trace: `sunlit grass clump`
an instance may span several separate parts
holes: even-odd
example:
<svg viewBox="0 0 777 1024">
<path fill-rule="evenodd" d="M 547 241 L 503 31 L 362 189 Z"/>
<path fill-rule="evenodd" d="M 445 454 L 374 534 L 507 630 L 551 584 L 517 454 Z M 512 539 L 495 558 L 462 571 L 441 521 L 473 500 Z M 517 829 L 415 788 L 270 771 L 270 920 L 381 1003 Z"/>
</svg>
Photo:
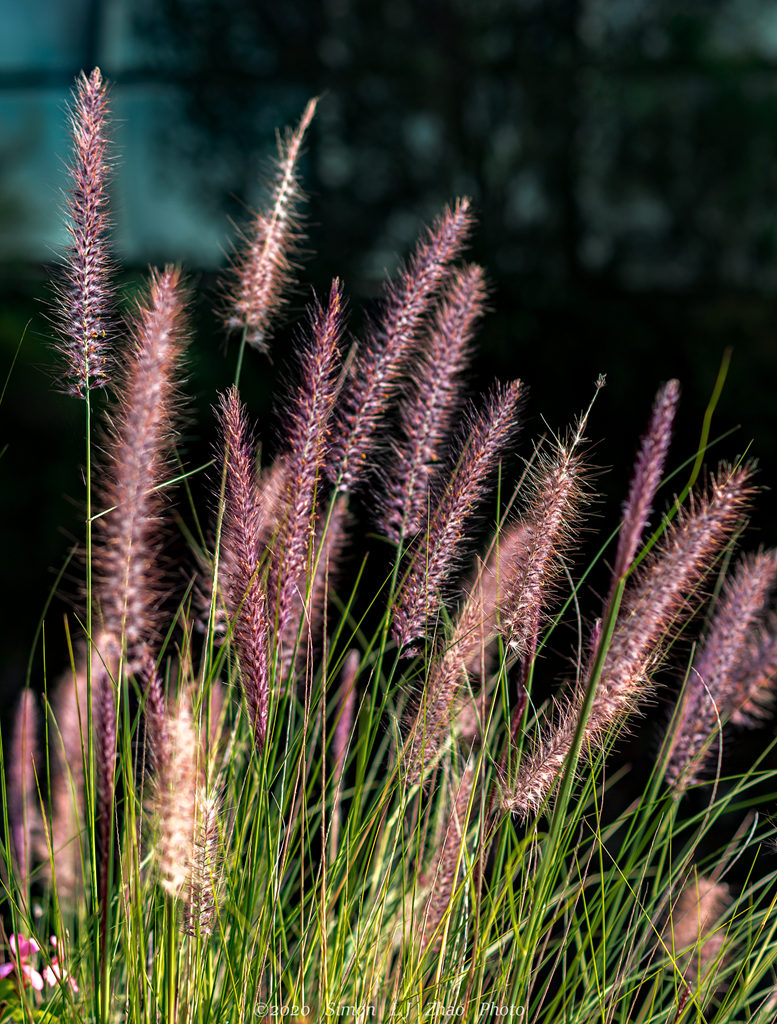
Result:
<svg viewBox="0 0 777 1024">
<path fill-rule="evenodd" d="M 770 717 L 777 673 L 776 551 L 745 552 L 747 515 L 758 497 L 753 465 L 745 460 L 705 470 L 709 415 L 696 453 L 668 462 L 679 383 L 660 386 L 623 493 L 622 519 L 605 530 L 595 562 L 606 591 L 596 598 L 578 553 L 595 495 L 587 438 L 594 406 L 535 443 L 515 480 L 524 384 L 496 383 L 479 399 L 466 394 L 467 368 L 488 294 L 483 269 L 461 262 L 475 220 L 469 200 L 457 199 L 422 235 L 361 334 L 349 337 L 346 281 L 310 302 L 278 411 L 285 429 L 274 461 L 260 464 L 258 444 L 268 425 L 252 423 L 239 383 L 244 359 L 264 360 L 296 270 L 304 200 L 297 168 L 316 103 L 279 142 L 276 181 L 239 241 L 221 300 L 224 329 L 236 334 L 234 385 L 212 399 L 213 462 L 206 470 L 210 501 L 195 512 L 186 565 L 171 567 L 165 552 L 178 504 L 191 505 L 190 470 L 178 442 L 187 352 L 189 287 L 176 266 L 154 271 L 132 311 L 122 315 L 110 263 L 108 101 L 100 73 L 79 79 L 72 111 L 71 248 L 64 254 L 52 319 L 59 337 L 61 387 L 85 403 L 84 604 L 69 618 L 70 664 L 47 667 L 22 693 L 4 752 L 3 920 L 7 937 L 0 973 L 0 1020 L 249 1023 L 274 1019 L 447 1020 L 522 1019 L 537 1024 L 588 1022 L 773 1021 L 777 1010 L 777 878 L 769 868 L 776 794 L 760 757 L 742 776 L 728 772 L 729 737 Z M 639 794 L 610 757 L 624 734 L 648 733 L 652 759 L 639 767 Z M 570 650 L 564 678 L 551 680 L 547 650 Z M 674 686 L 675 709 L 665 713 L 657 697 L 657 671 Z M 103 415 L 91 401 L 98 385 L 111 393 Z"/>
</svg>

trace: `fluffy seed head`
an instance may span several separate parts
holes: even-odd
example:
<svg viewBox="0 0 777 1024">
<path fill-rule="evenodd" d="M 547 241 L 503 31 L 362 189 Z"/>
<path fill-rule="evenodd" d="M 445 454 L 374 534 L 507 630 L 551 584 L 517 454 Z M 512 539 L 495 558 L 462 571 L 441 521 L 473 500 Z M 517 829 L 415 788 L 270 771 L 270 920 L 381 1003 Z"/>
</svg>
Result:
<svg viewBox="0 0 777 1024">
<path fill-rule="evenodd" d="M 393 622 L 393 633 L 400 647 L 406 647 L 424 634 L 429 621 L 435 618 L 443 588 L 456 564 L 466 537 L 465 526 L 484 497 L 494 472 L 517 431 L 520 382 L 515 381 L 504 387 L 494 389 L 484 408 L 476 417 L 455 471 L 432 513 L 426 535 L 417 548 L 413 561 L 397 596 Z"/>
<path fill-rule="evenodd" d="M 234 620 L 233 635 L 240 661 L 242 684 L 258 747 L 263 747 L 266 738 L 269 698 L 269 625 L 264 581 L 261 571 L 262 518 L 257 498 L 252 454 L 253 448 L 247 425 L 245 412 L 239 400 L 236 389 L 232 387 L 220 400 L 220 418 L 223 453 L 226 464 L 226 489 L 223 534 L 224 543 L 229 554 L 225 564 L 227 608 Z"/>
<path fill-rule="evenodd" d="M 741 677 L 742 667 L 748 658 L 748 647 L 769 596 L 777 581 L 777 551 L 767 551 L 741 560 L 736 573 L 726 581 L 708 632 L 695 657 L 676 717 L 666 775 L 671 782 L 683 787 L 691 784 L 700 773 L 721 719 L 725 720 L 737 709 L 739 698 L 738 681 Z"/>
<path fill-rule="evenodd" d="M 160 545 L 158 519 L 164 503 L 157 487 L 162 484 L 172 441 L 178 370 L 186 341 L 181 276 L 177 268 L 169 267 L 160 273 L 152 272 L 148 297 L 139 303 L 134 330 L 133 348 L 120 395 L 120 408 L 109 437 L 105 504 L 108 511 L 97 520 L 95 559 L 99 574 L 99 602 L 107 631 L 125 640 L 130 667 L 139 659 L 143 645 L 153 633 L 154 612 L 162 593 L 159 565 Z"/>
<path fill-rule="evenodd" d="M 649 517 L 654 497 L 660 482 L 671 438 L 672 427 L 680 393 L 679 381 L 673 379 L 663 386 L 656 396 L 650 422 L 646 433 L 642 439 L 627 500 L 623 509 L 623 517 L 613 571 L 613 588 L 619 578 L 628 570 L 635 556 Z"/>
<path fill-rule="evenodd" d="M 205 793 L 200 786 L 197 793 L 197 802 L 188 886 L 186 914 L 186 932 L 195 937 L 198 932 L 203 935 L 212 935 L 215 922 L 216 907 L 220 883 L 219 822 L 220 801 L 216 793 Z"/>
<path fill-rule="evenodd" d="M 448 208 L 417 247 L 408 265 L 401 270 L 397 279 L 388 286 L 382 317 L 372 328 L 355 362 L 353 374 L 346 384 L 341 402 L 329 470 L 331 479 L 339 481 L 342 490 L 349 490 L 363 478 L 369 466 L 369 458 L 378 443 L 376 431 L 395 393 L 417 339 L 423 320 L 440 285 L 446 279 L 448 266 L 461 252 L 472 222 L 469 199 L 460 199 L 452 209 Z"/>
<path fill-rule="evenodd" d="M 711 495 L 692 502 L 690 510 L 670 527 L 663 547 L 639 571 L 625 593 L 622 608 L 606 654 L 584 734 L 585 741 L 594 748 L 601 745 L 608 734 L 621 727 L 640 699 L 651 691 L 650 675 L 660 660 L 665 639 L 683 615 L 692 608 L 692 600 L 703 577 L 713 565 L 718 552 L 738 527 L 752 492 L 748 482 L 752 471 L 746 466 L 732 470 L 723 468 L 712 482 Z M 504 808 L 524 815 L 541 807 L 571 750 L 584 697 L 583 688 L 562 707 L 556 726 L 546 732 L 520 767 L 517 781 L 503 796 Z"/>
<path fill-rule="evenodd" d="M 269 346 L 268 331 L 284 300 L 284 293 L 292 280 L 293 259 L 302 239 L 299 210 L 303 197 L 298 177 L 298 162 L 304 137 L 314 115 L 317 102 L 314 98 L 308 103 L 298 127 L 279 140 L 275 182 L 268 206 L 254 215 L 253 221 L 240 241 L 233 266 L 233 280 L 228 299 L 227 328 L 244 330 L 247 342 L 265 354 Z"/>
<path fill-rule="evenodd" d="M 41 761 L 38 750 L 38 714 L 35 694 L 26 687 L 22 692 L 16 711 L 7 766 L 7 777 L 8 817 L 13 849 L 21 880 L 28 878 L 33 853 L 39 843 L 40 827 L 40 814 L 38 798 L 38 773 L 44 769 L 45 762 Z"/>
<path fill-rule="evenodd" d="M 445 288 L 416 371 L 412 377 L 410 391 L 400 405 L 400 438 L 385 476 L 383 507 L 380 524 L 385 535 L 395 542 L 422 529 L 426 519 L 430 483 L 436 475 L 452 426 L 454 417 L 461 404 L 462 374 L 468 362 L 469 348 L 476 322 L 482 314 L 485 300 L 485 284 L 482 269 L 474 265 L 456 272 Z"/>
<path fill-rule="evenodd" d="M 200 768 L 198 761 L 200 747 L 192 719 L 191 708 L 188 700 L 180 698 L 167 711 L 165 736 L 156 740 L 158 753 L 155 757 L 154 808 L 158 829 L 157 841 L 155 850 L 161 885 L 167 894 L 174 898 L 180 897 L 191 876 L 192 860 L 197 824 L 197 793 Z"/>
<path fill-rule="evenodd" d="M 277 595 L 276 627 L 281 637 L 289 631 L 295 594 L 307 595 L 310 575 L 317 507 L 321 505 L 320 490 L 324 460 L 327 453 L 330 419 L 336 395 L 340 344 L 343 322 L 343 301 L 340 283 L 334 280 L 326 309 L 316 303 L 311 313 L 312 343 L 303 354 L 303 368 L 300 386 L 292 404 L 292 409 L 283 521 L 277 547 L 277 557 L 271 571 L 270 595 Z"/>
<path fill-rule="evenodd" d="M 60 340 L 58 346 L 65 359 L 66 374 L 62 390 L 77 396 L 84 396 L 90 387 L 103 387 L 107 382 L 107 346 L 112 320 L 113 290 L 110 280 L 111 262 L 108 249 L 109 219 L 107 211 L 107 187 L 109 167 L 107 152 L 107 103 L 106 90 L 99 69 L 95 68 L 89 76 L 82 74 L 77 81 L 70 116 L 73 145 L 73 154 L 70 168 L 71 184 L 67 200 L 68 230 L 72 240 L 65 257 L 63 279 L 57 286 L 55 317 Z"/>
<path fill-rule="evenodd" d="M 719 959 L 725 940 L 725 929 L 718 923 L 731 903 L 728 885 L 700 876 L 685 887 L 672 908 L 670 917 L 664 929 L 664 940 L 668 947 L 679 954 L 685 978 L 690 981 L 704 976 L 709 968 Z"/>
<path fill-rule="evenodd" d="M 583 433 L 579 428 L 567 442 L 558 442 L 550 456 L 539 456 L 530 482 L 531 496 L 528 510 L 522 521 L 521 543 L 516 549 L 512 563 L 506 562 L 503 568 L 500 610 L 500 629 L 512 650 L 529 661 L 534 655 L 538 642 L 544 613 L 563 565 L 563 557 L 576 537 L 576 529 L 584 499 L 584 464 L 577 449 Z"/>
</svg>

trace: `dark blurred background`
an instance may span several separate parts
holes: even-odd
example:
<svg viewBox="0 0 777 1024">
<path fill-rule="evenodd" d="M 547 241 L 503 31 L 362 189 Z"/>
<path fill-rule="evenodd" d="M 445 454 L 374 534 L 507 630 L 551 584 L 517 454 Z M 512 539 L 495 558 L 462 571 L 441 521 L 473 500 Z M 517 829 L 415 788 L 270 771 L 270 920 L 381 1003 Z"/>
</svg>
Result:
<svg viewBox="0 0 777 1024">
<path fill-rule="evenodd" d="M 310 200 L 307 259 L 290 319 L 337 273 L 345 280 L 357 335 L 362 304 L 370 304 L 423 225 L 455 194 L 471 194 L 480 220 L 470 254 L 489 271 L 492 310 L 481 332 L 472 386 L 518 375 L 531 387 L 523 454 L 545 423 L 558 430 L 589 402 L 598 373 L 608 375 L 590 424 L 594 462 L 613 471 L 601 477 L 600 526 L 610 529 L 627 484 L 627 469 L 657 386 L 672 375 L 683 381 L 683 400 L 672 466 L 691 456 L 724 349 L 733 347 L 733 363 L 713 429 L 713 437 L 740 427 L 715 447 L 720 457 L 733 457 L 752 444 L 767 489 L 777 469 L 774 392 L 777 363 L 777 1 L 768 0 L 364 0 L 41 0 L 25 5 L 5 1 L 0 49 L 0 381 L 21 349 L 0 409 L 3 565 L 0 694 L 18 690 L 47 594 L 82 528 L 83 403 L 56 394 L 45 314 L 50 264 L 65 240 L 60 208 L 68 143 L 63 112 L 75 74 L 98 64 L 112 84 L 117 162 L 115 177 L 116 254 L 130 286 L 149 263 L 183 261 L 193 282 L 197 335 L 190 366 L 191 413 L 183 444 L 192 465 L 208 459 L 215 391 L 231 379 L 233 364 L 212 306 L 236 219 L 263 197 L 263 172 L 275 146 L 275 128 L 295 122 L 311 94 L 322 97 L 302 168 Z M 268 405 L 294 331 L 282 326 L 275 341 L 273 365 L 249 357 L 243 392 L 269 438 L 277 428 Z M 70 571 L 45 620 L 52 675 L 63 650 L 63 614 L 78 605 L 77 571 Z M 760 502 L 748 544 L 777 543 L 775 496 L 767 491 Z"/>
</svg>

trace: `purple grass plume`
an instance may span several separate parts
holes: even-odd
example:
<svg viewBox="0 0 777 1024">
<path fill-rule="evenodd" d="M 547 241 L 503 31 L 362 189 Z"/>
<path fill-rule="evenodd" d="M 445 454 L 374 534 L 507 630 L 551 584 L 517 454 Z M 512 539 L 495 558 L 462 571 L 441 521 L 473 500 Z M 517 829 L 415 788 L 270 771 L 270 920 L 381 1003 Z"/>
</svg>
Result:
<svg viewBox="0 0 777 1024">
<path fill-rule="evenodd" d="M 154 633 L 154 615 L 163 591 L 160 567 L 161 542 L 158 522 L 164 499 L 160 491 L 174 436 L 174 417 L 177 401 L 177 377 L 186 341 L 184 307 L 180 271 L 170 266 L 160 273 L 152 272 L 148 296 L 139 303 L 135 319 L 133 348 L 120 392 L 120 407 L 108 439 L 107 484 L 104 489 L 107 512 L 97 520 L 95 560 L 98 571 L 100 608 L 106 630 L 125 641 L 129 669 L 136 666 L 144 645 Z"/>
<path fill-rule="evenodd" d="M 91 649 L 92 721 L 94 737 L 96 825 L 98 858 L 97 865 L 98 894 L 100 911 L 101 958 L 105 956 L 105 947 L 108 931 L 108 903 L 110 888 L 110 866 L 115 838 L 115 813 L 117 750 L 116 690 L 118 685 L 121 649 L 119 637 L 104 632 L 96 640 Z"/>
<path fill-rule="evenodd" d="M 318 514 L 314 538 L 311 570 L 312 574 L 306 593 L 300 586 L 295 592 L 287 625 L 280 639 L 283 671 L 288 672 L 292 664 L 297 678 L 309 678 L 314 669 L 313 655 L 321 651 L 325 637 L 327 609 L 330 593 L 339 579 L 343 555 L 348 540 L 351 523 L 347 495 L 339 495 L 335 500 L 330 513 L 325 507 Z"/>
<path fill-rule="evenodd" d="M 84 772 L 88 725 L 86 665 L 83 658 L 73 670 L 65 674 L 55 688 L 50 709 L 53 720 L 49 725 L 50 743 L 53 738 L 50 814 L 46 818 L 46 845 L 40 849 L 40 857 L 47 875 L 53 870 L 52 882 L 56 882 L 57 896 L 62 906 L 73 908 L 81 891 L 83 875 L 82 833 L 86 824 Z"/>
<path fill-rule="evenodd" d="M 341 675 L 341 683 L 337 701 L 337 712 L 331 748 L 332 776 L 335 782 L 335 795 L 333 801 L 329 843 L 333 860 L 337 853 L 341 821 L 341 804 L 343 784 L 343 777 L 348 748 L 352 738 L 357 700 L 356 683 L 361 661 L 359 651 L 352 648 L 346 656 Z"/>
<path fill-rule="evenodd" d="M 242 684 L 258 750 L 262 749 L 266 740 L 269 708 L 269 625 L 264 575 L 261 559 L 262 520 L 255 481 L 253 445 L 247 425 L 245 411 L 234 387 L 220 398 L 219 417 L 226 472 L 225 508 L 222 531 L 222 546 L 228 553 L 225 564 L 226 601 L 228 613 L 233 622 L 233 635 L 240 662 Z"/>
<path fill-rule="evenodd" d="M 505 560 L 502 569 L 499 627 L 510 649 L 522 659 L 526 670 L 534 658 L 548 605 L 564 565 L 564 558 L 577 537 L 582 507 L 586 499 L 585 486 L 585 464 L 579 451 L 587 420 L 587 413 L 566 441 L 557 441 L 550 455 L 539 454 L 529 477 L 528 486 L 530 494 L 527 510 L 521 520 L 520 544 L 516 544 L 510 561 Z"/>
<path fill-rule="evenodd" d="M 311 580 L 316 516 L 322 503 L 320 495 L 324 462 L 327 455 L 331 416 L 336 396 L 340 361 L 340 342 L 343 326 L 343 299 L 340 281 L 334 280 L 326 307 L 315 304 L 311 313 L 311 344 L 302 353 L 302 375 L 298 390 L 292 401 L 288 442 L 286 485 L 281 528 L 277 543 L 278 553 L 271 572 L 270 596 L 277 595 L 276 630 L 280 637 L 288 636 L 296 596 L 305 606 Z M 298 637 L 292 636 L 292 646 Z"/>
<path fill-rule="evenodd" d="M 140 675 L 145 696 L 146 742 L 149 764 L 153 774 L 152 811 L 156 828 L 154 851 L 160 885 L 168 895 L 185 901 L 184 928 L 189 935 L 208 935 L 213 931 L 220 874 L 219 849 L 219 828 L 220 800 L 215 791 L 208 792 L 206 784 L 206 748 L 193 718 L 190 695 L 181 692 L 170 703 L 166 700 L 158 670 L 150 652 L 146 650 Z"/>
<path fill-rule="evenodd" d="M 45 772 L 45 761 L 40 758 L 38 740 L 38 710 L 35 695 L 29 688 L 25 688 L 20 696 L 15 715 L 8 760 L 7 795 L 7 805 L 12 849 L 18 869 L 18 878 L 23 883 L 28 879 L 34 854 L 39 848 L 42 823 L 41 819 L 39 797 L 39 774 Z"/>
<path fill-rule="evenodd" d="M 690 985 L 705 977 L 712 966 L 720 963 L 726 936 L 726 927 L 720 921 L 732 902 L 728 885 L 701 875 L 689 881 L 671 908 L 670 916 L 663 930 L 663 941 L 680 967 L 686 982 Z"/>
<path fill-rule="evenodd" d="M 95 68 L 89 76 L 82 73 L 77 81 L 70 113 L 73 153 L 70 168 L 71 185 L 67 199 L 67 226 L 71 239 L 64 262 L 62 280 L 56 285 L 57 297 L 54 317 L 59 336 L 58 347 L 65 359 L 66 373 L 61 390 L 82 398 L 90 388 L 105 386 L 108 380 L 107 350 L 113 317 L 113 290 L 108 238 L 110 226 L 107 191 L 110 163 L 107 152 L 108 109 L 106 91 L 99 69 Z"/>
<path fill-rule="evenodd" d="M 254 214 L 252 222 L 240 239 L 232 267 L 232 283 L 228 298 L 227 327 L 232 330 L 242 330 L 248 343 L 263 354 L 269 350 L 269 332 L 272 322 L 285 300 L 285 293 L 293 278 L 294 258 L 302 240 L 300 210 L 303 196 L 298 177 L 298 164 L 304 137 L 315 113 L 317 99 L 308 102 L 298 127 L 279 140 L 275 182 L 268 207 Z"/>
<path fill-rule="evenodd" d="M 625 591 L 622 606 L 607 651 L 584 733 L 584 741 L 592 748 L 600 748 L 652 690 L 651 675 L 660 660 L 663 645 L 683 616 L 688 614 L 700 599 L 694 595 L 718 554 L 740 524 L 752 494 L 749 466 L 735 469 L 722 468 L 712 482 L 710 495 L 693 500 L 688 511 L 669 527 L 663 546 L 640 568 Z M 504 809 L 524 815 L 537 811 L 548 796 L 572 748 L 586 691 L 582 687 L 560 708 L 555 725 L 546 732 L 521 765 L 516 782 L 503 792 Z"/>
<path fill-rule="evenodd" d="M 466 537 L 465 527 L 485 495 L 500 460 L 506 453 L 517 431 L 520 382 L 516 381 L 493 390 L 484 407 L 476 416 L 453 475 L 432 512 L 426 536 L 420 539 L 410 567 L 397 595 L 392 627 L 397 643 L 411 653 L 411 645 L 426 633 L 428 623 L 436 617 L 443 589 L 455 567 Z"/>
<path fill-rule="evenodd" d="M 623 508 L 622 521 L 613 568 L 610 598 L 617 583 L 630 568 L 642 539 L 652 508 L 653 501 L 661 479 L 671 439 L 673 423 L 680 394 L 680 386 L 678 380 L 672 379 L 661 388 L 656 396 L 648 428 L 641 441 L 627 499 Z"/>
<path fill-rule="evenodd" d="M 462 375 L 469 362 L 469 349 L 476 323 L 483 312 L 486 294 L 483 270 L 474 264 L 456 272 L 445 289 L 417 367 L 413 371 L 410 391 L 400 405 L 400 437 L 385 476 L 383 507 L 380 524 L 385 535 L 396 543 L 422 529 L 427 519 L 430 483 L 439 471 L 455 416 L 461 407 Z"/>
<path fill-rule="evenodd" d="M 408 265 L 401 269 L 397 279 L 388 285 L 381 318 L 374 323 L 356 357 L 352 373 L 345 385 L 334 434 L 333 457 L 329 466 L 330 478 L 346 491 L 352 489 L 372 468 L 372 456 L 378 443 L 377 430 L 397 390 L 433 299 L 448 274 L 448 265 L 461 253 L 472 223 L 469 199 L 461 199 L 451 208 L 447 208 L 417 247 Z"/>
<path fill-rule="evenodd" d="M 465 845 L 470 805 L 477 780 L 476 763 L 471 759 L 465 767 L 457 786 L 451 785 L 450 809 L 446 820 L 441 844 L 435 859 L 434 867 L 426 879 L 431 890 L 422 913 L 421 948 L 436 950 L 442 946 L 445 928 L 445 916 L 455 892 L 459 877 L 466 865 Z"/>
<path fill-rule="evenodd" d="M 408 744 L 404 754 L 408 781 L 414 784 L 436 764 L 453 726 L 460 741 L 472 743 L 480 734 L 485 699 L 489 688 L 488 679 L 495 659 L 498 615 L 505 581 L 521 562 L 527 549 L 527 529 L 521 522 L 499 531 L 493 541 L 486 561 L 478 560 L 477 570 L 465 589 L 465 597 L 453 622 L 449 640 L 442 645 L 431 662 L 422 699 L 407 728 Z M 479 693 L 472 694 L 468 683 L 479 680 Z"/>
<path fill-rule="evenodd" d="M 667 760 L 666 776 L 680 791 L 696 781 L 712 751 L 711 746 L 721 723 L 726 721 L 738 707 L 741 672 L 749 657 L 749 645 L 762 619 L 767 600 L 777 584 L 777 551 L 766 551 L 742 559 L 735 574 L 725 584 L 707 634 L 694 659 L 675 717 Z"/>
<path fill-rule="evenodd" d="M 737 727 L 756 727 L 772 713 L 777 693 L 777 617 L 772 613 L 764 627 L 757 629 L 748 644 L 732 680 L 733 708 L 730 720 Z"/>
</svg>

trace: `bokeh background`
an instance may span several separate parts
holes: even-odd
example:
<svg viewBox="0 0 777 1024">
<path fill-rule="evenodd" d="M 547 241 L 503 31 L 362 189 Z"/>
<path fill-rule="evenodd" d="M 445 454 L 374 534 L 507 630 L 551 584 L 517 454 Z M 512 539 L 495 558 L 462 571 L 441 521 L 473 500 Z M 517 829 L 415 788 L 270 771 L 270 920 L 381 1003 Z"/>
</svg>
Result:
<svg viewBox="0 0 777 1024">
<path fill-rule="evenodd" d="M 769 489 L 777 471 L 775 384 L 777 361 L 777 1 L 769 0 L 237 0 L 0 0 L 0 383 L 18 356 L 0 407 L 0 526 L 3 585 L 0 696 L 19 688 L 44 603 L 82 526 L 83 406 L 57 393 L 45 313 L 51 265 L 65 240 L 60 209 L 68 144 L 64 111 L 75 74 L 98 64 L 112 84 L 116 147 L 114 202 L 116 255 L 130 288 L 148 264 L 180 260 L 190 273 L 197 335 L 190 364 L 190 412 L 183 445 L 192 466 L 207 460 L 212 439 L 211 403 L 233 371 L 214 306 L 219 270 L 245 208 L 260 201 L 276 128 L 296 121 L 311 94 L 322 97 L 302 168 L 310 200 L 307 259 L 290 321 L 301 312 L 312 287 L 323 289 L 334 274 L 342 275 L 352 302 L 352 330 L 422 226 L 455 194 L 472 195 L 480 221 L 470 255 L 486 266 L 491 283 L 491 313 L 482 329 L 472 387 L 519 375 L 530 387 L 523 455 L 546 424 L 558 430 L 589 402 L 599 372 L 609 379 L 591 420 L 592 460 L 612 471 L 599 477 L 601 529 L 614 525 L 634 448 L 659 382 L 679 376 L 684 394 L 672 466 L 691 456 L 724 349 L 733 347 L 733 363 L 713 429 L 720 457 L 733 457 L 752 444 L 766 488 L 747 543 L 777 543 L 777 504 Z M 272 364 L 249 358 L 244 392 L 271 445 L 278 421 L 268 411 L 295 329 L 279 329 Z M 77 571 L 71 566 L 45 620 L 52 663 L 64 652 L 63 614 L 78 605 Z"/>
</svg>

